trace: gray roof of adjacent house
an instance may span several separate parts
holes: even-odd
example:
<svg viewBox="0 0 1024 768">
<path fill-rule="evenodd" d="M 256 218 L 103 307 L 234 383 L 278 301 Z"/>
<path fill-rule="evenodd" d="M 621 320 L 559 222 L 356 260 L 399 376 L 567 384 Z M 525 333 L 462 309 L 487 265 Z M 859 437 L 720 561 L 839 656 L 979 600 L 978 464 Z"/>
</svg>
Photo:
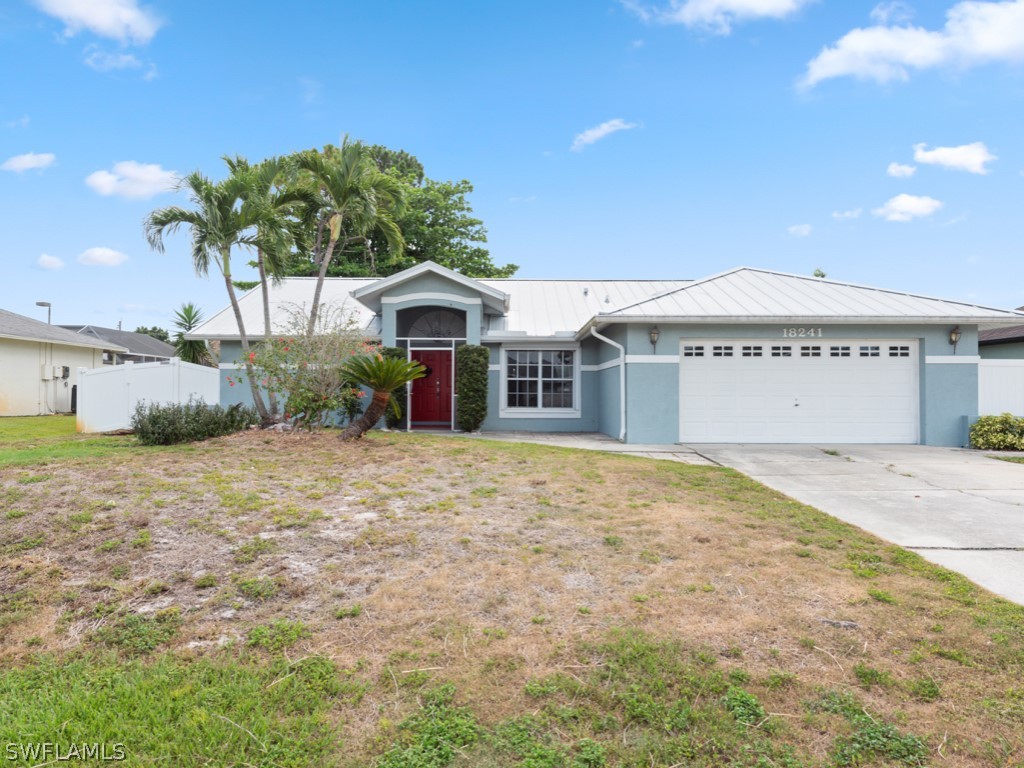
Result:
<svg viewBox="0 0 1024 768">
<path fill-rule="evenodd" d="M 25 341 L 53 343 L 71 346 L 105 349 L 120 352 L 127 352 L 126 348 L 116 344 L 103 343 L 93 338 L 82 336 L 72 331 L 5 310 L 0 309 L 0 338 L 5 338 Z"/>
<path fill-rule="evenodd" d="M 122 348 L 114 351 L 127 351 L 127 354 L 151 357 L 170 358 L 176 356 L 175 348 L 171 345 L 146 334 L 88 325 L 61 325 L 60 327 L 74 332 L 79 335 L 95 339 L 106 344 L 105 349 Z"/>
<path fill-rule="evenodd" d="M 983 345 L 990 344 L 998 344 L 1020 342 L 1024 342 L 1024 325 L 1019 325 L 1003 328 L 986 330 L 979 333 L 979 344 Z M 1024 312 L 1024 306 L 1017 308 L 1017 312 Z"/>
</svg>

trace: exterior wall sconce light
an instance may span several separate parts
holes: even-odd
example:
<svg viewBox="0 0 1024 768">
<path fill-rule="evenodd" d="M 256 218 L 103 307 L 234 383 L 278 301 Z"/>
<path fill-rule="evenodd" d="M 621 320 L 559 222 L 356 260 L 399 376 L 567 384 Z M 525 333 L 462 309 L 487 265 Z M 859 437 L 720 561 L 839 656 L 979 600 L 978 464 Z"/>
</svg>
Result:
<svg viewBox="0 0 1024 768">
<path fill-rule="evenodd" d="M 649 333 L 649 339 L 653 350 L 656 350 L 656 346 L 661 334 L 659 328 L 655 325 L 650 328 Z"/>
<path fill-rule="evenodd" d="M 953 346 L 953 350 L 954 356 L 956 353 L 956 347 L 962 337 L 962 333 L 960 327 L 956 326 L 950 331 L 949 336 L 949 343 Z"/>
</svg>

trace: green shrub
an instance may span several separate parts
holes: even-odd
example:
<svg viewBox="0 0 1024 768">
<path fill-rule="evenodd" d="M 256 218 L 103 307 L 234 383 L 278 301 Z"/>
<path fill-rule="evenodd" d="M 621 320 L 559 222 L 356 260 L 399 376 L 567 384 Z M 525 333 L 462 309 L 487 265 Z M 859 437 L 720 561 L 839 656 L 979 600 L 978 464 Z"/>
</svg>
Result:
<svg viewBox="0 0 1024 768">
<path fill-rule="evenodd" d="M 484 346 L 464 345 L 456 348 L 456 378 L 458 393 L 456 421 L 459 429 L 468 432 L 478 431 L 487 414 L 489 351 Z"/>
<path fill-rule="evenodd" d="M 259 421 L 255 409 L 238 404 L 223 408 L 219 405 L 211 406 L 191 398 L 186 404 L 162 404 L 139 402 L 136 407 L 131 422 L 131 426 L 139 442 L 145 445 L 168 445 L 202 440 L 243 430 Z"/>
<path fill-rule="evenodd" d="M 970 440 L 972 447 L 984 450 L 1024 450 L 1024 417 L 1017 417 L 1009 413 L 1004 413 L 998 416 L 990 415 L 981 417 L 970 427 Z"/>
</svg>

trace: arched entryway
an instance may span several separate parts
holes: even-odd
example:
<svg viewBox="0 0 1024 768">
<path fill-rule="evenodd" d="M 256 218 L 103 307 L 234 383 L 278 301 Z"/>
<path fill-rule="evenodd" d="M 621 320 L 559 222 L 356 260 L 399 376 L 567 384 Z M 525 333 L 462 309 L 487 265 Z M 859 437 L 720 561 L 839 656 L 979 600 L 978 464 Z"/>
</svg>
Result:
<svg viewBox="0 0 1024 768">
<path fill-rule="evenodd" d="M 427 370 L 426 376 L 413 382 L 408 393 L 406 408 L 408 416 L 407 424 L 410 429 L 453 429 L 456 401 L 454 351 L 456 346 L 466 343 L 466 311 L 443 307 L 423 306 L 398 310 L 396 318 L 397 334 L 396 343 L 407 350 L 409 359 L 421 362 Z"/>
</svg>

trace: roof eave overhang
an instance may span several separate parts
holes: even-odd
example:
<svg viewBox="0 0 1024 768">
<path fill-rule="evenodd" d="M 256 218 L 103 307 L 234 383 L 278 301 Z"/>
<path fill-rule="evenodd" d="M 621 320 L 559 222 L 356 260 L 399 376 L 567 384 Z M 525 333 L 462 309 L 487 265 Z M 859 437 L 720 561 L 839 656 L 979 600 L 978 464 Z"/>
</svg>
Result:
<svg viewBox="0 0 1024 768">
<path fill-rule="evenodd" d="M 85 343 L 78 343 L 70 341 L 45 339 L 34 337 L 27 337 L 10 334 L 0 334 L 0 338 L 29 342 L 33 343 L 54 344 L 58 345 L 123 353 L 130 352 L 127 348 L 109 344 Z"/>
<path fill-rule="evenodd" d="M 574 335 L 578 340 L 589 334 L 591 328 L 598 330 L 609 325 L 642 323 L 651 324 L 706 325 L 795 325 L 800 324 L 847 325 L 976 325 L 985 330 L 1011 326 L 1020 324 L 1021 315 L 1009 315 L 1005 318 L 978 316 L 801 316 L 703 316 L 699 317 L 671 315 L 595 315 Z"/>
<path fill-rule="evenodd" d="M 377 314 L 381 312 L 382 298 L 388 291 L 425 273 L 433 273 L 478 293 L 484 305 L 502 315 L 508 311 L 509 295 L 503 292 L 441 266 L 431 262 L 424 262 L 412 268 L 369 284 L 350 293 L 352 297 Z"/>
</svg>

